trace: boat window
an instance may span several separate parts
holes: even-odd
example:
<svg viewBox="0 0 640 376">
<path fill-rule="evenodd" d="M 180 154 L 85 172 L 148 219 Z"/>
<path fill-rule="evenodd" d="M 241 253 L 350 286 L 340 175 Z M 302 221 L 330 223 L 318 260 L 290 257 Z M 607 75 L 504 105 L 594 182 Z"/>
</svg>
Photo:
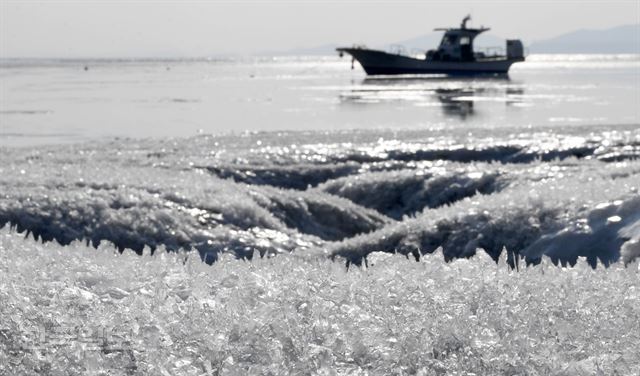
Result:
<svg viewBox="0 0 640 376">
<path fill-rule="evenodd" d="M 442 44 L 445 45 L 454 45 L 456 41 L 457 37 L 454 35 L 448 35 L 444 37 L 443 40 Z"/>
<path fill-rule="evenodd" d="M 470 38 L 468 37 L 461 37 L 460 40 L 460 45 L 466 45 L 470 44 Z"/>
</svg>

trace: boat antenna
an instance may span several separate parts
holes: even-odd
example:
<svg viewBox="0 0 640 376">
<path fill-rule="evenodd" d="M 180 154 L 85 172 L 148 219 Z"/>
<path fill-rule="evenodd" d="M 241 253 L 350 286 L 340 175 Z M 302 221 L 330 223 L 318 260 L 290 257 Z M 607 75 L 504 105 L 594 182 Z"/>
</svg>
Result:
<svg viewBox="0 0 640 376">
<path fill-rule="evenodd" d="M 471 18 L 470 14 L 466 16 L 463 20 L 461 24 L 461 29 L 466 29 L 466 25 L 467 21 L 469 21 Z"/>
</svg>

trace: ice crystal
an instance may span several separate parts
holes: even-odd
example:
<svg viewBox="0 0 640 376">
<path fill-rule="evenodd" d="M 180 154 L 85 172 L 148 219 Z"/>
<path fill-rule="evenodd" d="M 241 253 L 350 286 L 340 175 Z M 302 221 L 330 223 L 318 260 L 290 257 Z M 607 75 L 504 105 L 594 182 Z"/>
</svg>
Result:
<svg viewBox="0 0 640 376">
<path fill-rule="evenodd" d="M 75 242 L 65 247 L 53 243 L 39 244 L 6 230 L 0 231 L 0 316 L 0 371 L 9 374 L 284 374 L 303 373 L 326 374 L 634 374 L 640 367 L 635 349 L 639 342 L 640 272 L 636 263 L 592 270 L 582 258 L 574 268 L 558 268 L 544 257 L 540 265 L 512 272 L 503 260 L 498 264 L 482 253 L 471 259 L 445 263 L 441 253 L 425 256 L 419 263 L 396 254 L 379 257 L 366 268 L 345 268 L 344 264 L 317 257 L 296 257 L 297 253 L 270 258 L 254 257 L 251 262 L 224 257 L 210 267 L 188 253 L 157 252 L 154 256 L 114 252 L 113 245 L 103 244 L 96 250 Z"/>
</svg>

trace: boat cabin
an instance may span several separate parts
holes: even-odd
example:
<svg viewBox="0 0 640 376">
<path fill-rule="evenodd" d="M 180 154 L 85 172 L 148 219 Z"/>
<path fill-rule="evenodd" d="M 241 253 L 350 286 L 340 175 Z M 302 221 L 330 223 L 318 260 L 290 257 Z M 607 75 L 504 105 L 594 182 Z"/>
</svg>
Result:
<svg viewBox="0 0 640 376">
<path fill-rule="evenodd" d="M 474 29 L 466 27 L 466 23 L 471 19 L 470 16 L 466 16 L 462 22 L 460 28 L 437 28 L 436 31 L 446 31 L 437 50 L 429 50 L 426 55 L 426 61 L 475 61 L 476 59 L 473 48 L 473 42 L 476 36 L 483 32 L 489 30 L 489 28 L 484 28 Z"/>
</svg>

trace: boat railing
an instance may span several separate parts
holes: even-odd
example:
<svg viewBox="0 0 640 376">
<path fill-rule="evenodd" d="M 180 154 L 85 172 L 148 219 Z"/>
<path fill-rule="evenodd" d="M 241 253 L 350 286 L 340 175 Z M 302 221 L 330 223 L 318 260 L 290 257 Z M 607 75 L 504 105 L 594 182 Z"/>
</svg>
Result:
<svg viewBox="0 0 640 376">
<path fill-rule="evenodd" d="M 500 46 L 489 46 L 487 47 L 475 48 L 474 51 L 477 56 L 480 56 L 484 58 L 489 58 L 504 57 L 506 54 L 505 48 Z"/>
<path fill-rule="evenodd" d="M 413 48 L 410 52 L 410 56 L 415 58 L 424 59 L 425 59 L 426 55 L 426 51 L 421 49 Z"/>
<path fill-rule="evenodd" d="M 407 53 L 406 49 L 403 45 L 393 44 L 394 45 L 390 45 L 387 49 L 387 52 L 390 54 L 401 55 L 407 55 Z"/>
</svg>

